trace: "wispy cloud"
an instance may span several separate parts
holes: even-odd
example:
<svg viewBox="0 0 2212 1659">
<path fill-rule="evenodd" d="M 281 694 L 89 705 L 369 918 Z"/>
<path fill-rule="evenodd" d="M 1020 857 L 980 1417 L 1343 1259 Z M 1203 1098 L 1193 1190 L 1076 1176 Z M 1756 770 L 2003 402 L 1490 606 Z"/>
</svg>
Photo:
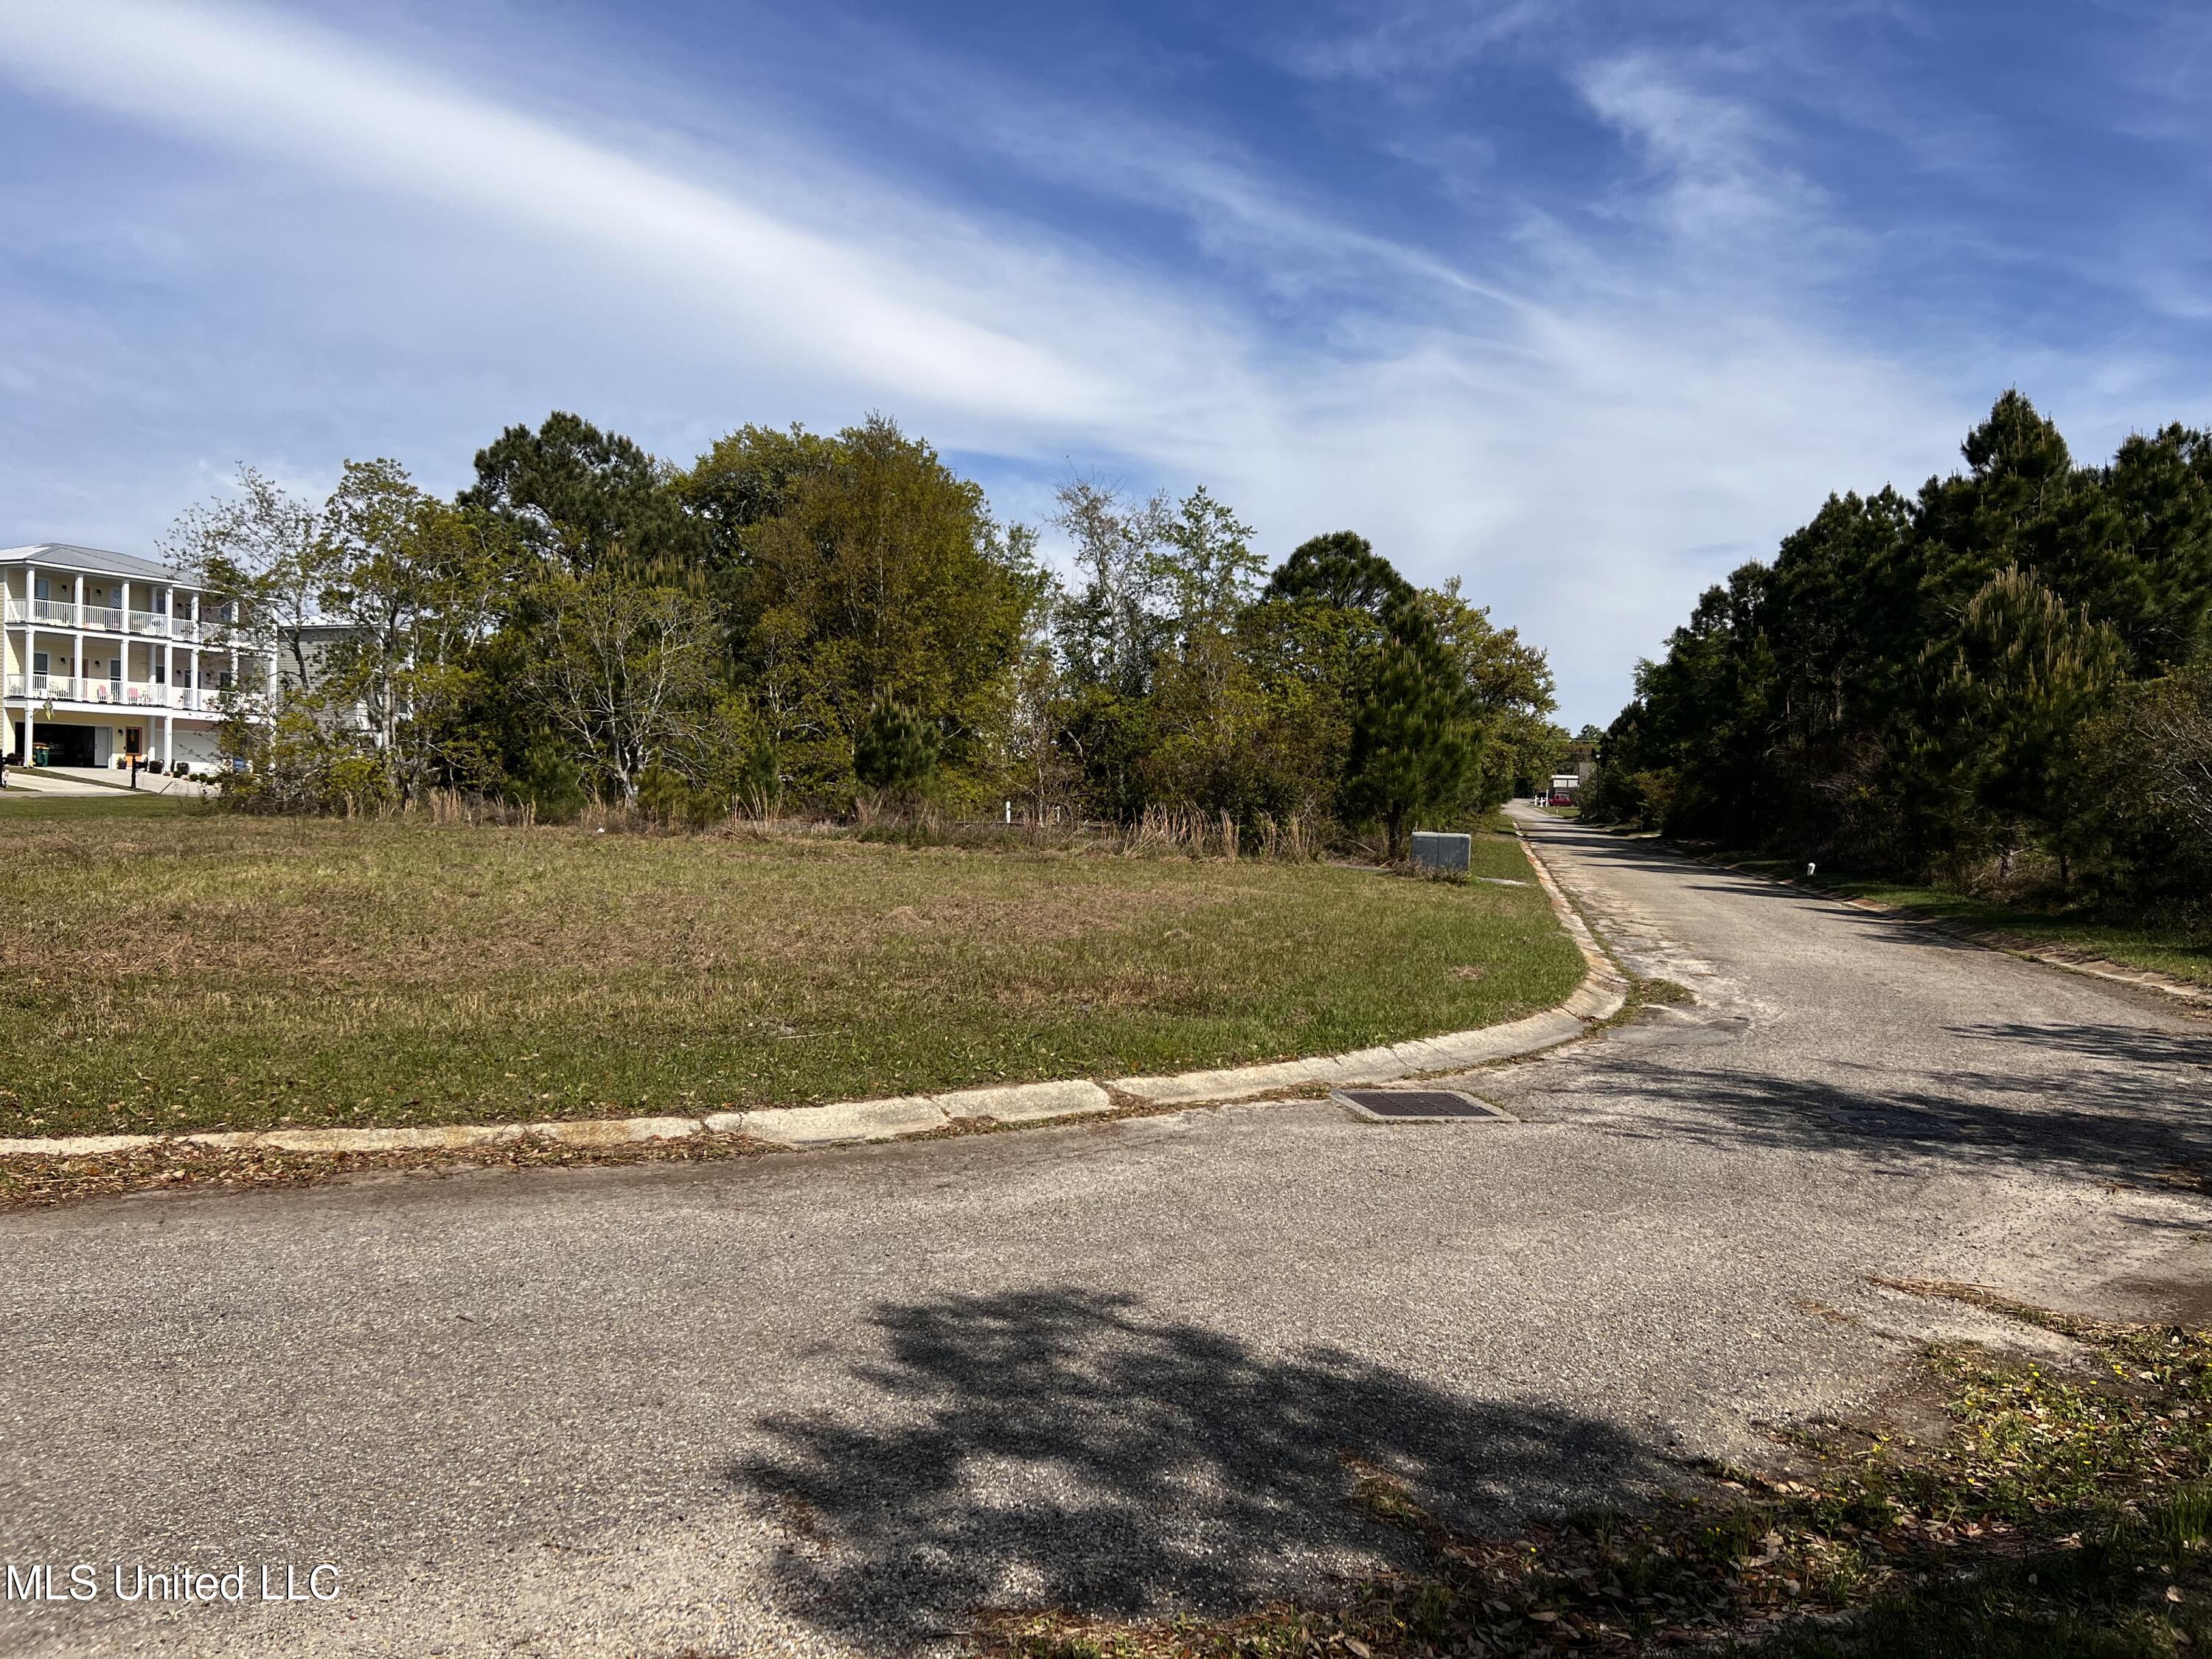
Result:
<svg viewBox="0 0 2212 1659">
<path fill-rule="evenodd" d="M 1288 46 L 1281 55 L 1292 68 L 1314 78 L 1360 80 L 1395 87 L 1450 74 L 1512 42 L 1558 31 L 1580 7 L 1576 0 L 1417 0 L 1413 3 L 1358 8 L 1358 22 L 1349 29 L 1309 34 Z"/>
<path fill-rule="evenodd" d="M 1561 46 L 1562 7 L 1498 3 L 1407 11 L 1299 49 L 1303 84 L 1392 89 L 1449 62 L 1544 51 L 1576 143 L 1605 146 L 1585 194 L 1564 199 L 1500 161 L 1474 235 L 1448 191 L 1388 216 L 1344 182 L 1297 175 L 1250 141 L 1094 90 L 1053 92 L 882 27 L 883 63 L 858 50 L 846 80 L 921 152 L 957 149 L 1030 186 L 981 200 L 912 158 L 830 142 L 837 107 L 750 131 L 652 119 L 652 97 L 610 61 L 603 107 L 540 103 L 393 45 L 362 16 L 338 32 L 251 8 L 192 0 L 16 0 L 0 9 L 0 69 L 45 110 L 75 109 L 138 168 L 149 142 L 191 141 L 151 165 L 216 204 L 197 218 L 105 187 L 26 206 L 35 222 L 0 258 L 0 374 L 27 379 L 44 427 L 0 471 L 32 533 L 150 532 L 230 459 L 396 451 L 435 483 L 500 424 L 567 404 L 678 454 L 739 421 L 893 411 L 969 460 L 1017 510 L 1066 461 L 1181 488 L 1203 477 L 1257 522 L 1272 554 L 1317 531 L 1355 525 L 1424 579 L 1464 573 L 1474 592 L 1553 651 L 1574 719 L 1604 719 L 1700 582 L 1770 545 L 1832 489 L 1917 477 L 1950 451 L 1987 366 L 1971 349 L 1931 370 L 1838 316 L 1826 291 L 1861 239 L 1733 64 L 1669 44 Z M 25 256 L 70 213 L 78 221 L 59 268 L 125 283 L 107 237 L 155 236 L 176 253 L 133 273 L 131 303 L 86 301 Z M 1464 153 L 1432 123 L 1378 132 L 1376 155 Z M 1132 215 L 1174 235 L 1132 234 Z"/>
<path fill-rule="evenodd" d="M 1047 416 L 1076 402 L 1109 400 L 1114 388 L 1090 365 L 991 319 L 988 295 L 944 267 L 901 263 L 890 249 L 795 225 L 727 191 L 711 191 L 349 42 L 261 13 L 154 0 L 21 0 L 0 11 L 0 50 L 26 80 L 109 111 L 157 122 L 293 167 L 307 166 L 361 185 L 545 234 L 653 270 L 667 287 L 722 295 L 726 315 L 771 356 L 799 349 L 812 367 L 933 402 Z"/>
</svg>

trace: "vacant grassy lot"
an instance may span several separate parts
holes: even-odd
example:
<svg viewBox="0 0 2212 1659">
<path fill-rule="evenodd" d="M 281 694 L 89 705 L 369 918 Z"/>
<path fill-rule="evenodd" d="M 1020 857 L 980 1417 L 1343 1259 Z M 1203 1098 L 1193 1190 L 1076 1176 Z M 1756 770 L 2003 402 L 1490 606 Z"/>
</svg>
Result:
<svg viewBox="0 0 2212 1659">
<path fill-rule="evenodd" d="M 1536 886 L 1440 885 L 1339 867 L 902 848 L 824 839 L 665 838 L 415 823 L 245 819 L 168 802 L 0 801 L 0 1134 L 498 1120 L 815 1102 L 1002 1081 L 1151 1071 L 1329 1052 L 1498 1021 L 1557 1001 L 1582 969 Z M 1477 841 L 1476 872 L 1528 879 L 1525 860 L 1510 840 Z"/>
</svg>

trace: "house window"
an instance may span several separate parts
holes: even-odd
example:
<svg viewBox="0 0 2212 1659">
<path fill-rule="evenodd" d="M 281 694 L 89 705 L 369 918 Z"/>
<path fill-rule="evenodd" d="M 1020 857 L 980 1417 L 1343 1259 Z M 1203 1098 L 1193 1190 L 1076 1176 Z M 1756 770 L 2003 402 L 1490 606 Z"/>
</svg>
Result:
<svg viewBox="0 0 2212 1659">
<path fill-rule="evenodd" d="M 33 672 L 37 675 L 43 677 L 50 673 L 50 660 L 48 653 L 45 652 L 34 652 L 33 658 Z"/>
</svg>

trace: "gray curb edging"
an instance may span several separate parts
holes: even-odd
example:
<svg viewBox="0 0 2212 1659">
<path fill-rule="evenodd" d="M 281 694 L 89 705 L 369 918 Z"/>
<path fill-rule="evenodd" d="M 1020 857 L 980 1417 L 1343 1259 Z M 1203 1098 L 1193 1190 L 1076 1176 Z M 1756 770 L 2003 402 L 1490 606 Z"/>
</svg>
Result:
<svg viewBox="0 0 2212 1659">
<path fill-rule="evenodd" d="M 969 1124 L 1030 1124 L 1113 1114 L 1132 1100 L 1147 1106 L 1200 1106 L 1248 1100 L 1286 1089 L 1388 1083 L 1522 1057 L 1571 1041 L 1620 1012 L 1629 985 L 1560 889 L 1528 836 L 1518 836 L 1522 846 L 1562 926 L 1583 957 L 1588 972 L 1574 993 L 1553 1008 L 1503 1024 L 1340 1054 L 1159 1077 L 1059 1080 L 801 1107 L 677 1116 L 389 1128 L 330 1128 L 0 1139 L 0 1157 L 86 1158 L 135 1151 L 160 1143 L 225 1151 L 258 1149 L 324 1153 L 450 1151 L 538 1139 L 584 1148 L 605 1149 L 709 1134 L 742 1134 L 770 1145 L 794 1149 L 891 1139 Z"/>
</svg>

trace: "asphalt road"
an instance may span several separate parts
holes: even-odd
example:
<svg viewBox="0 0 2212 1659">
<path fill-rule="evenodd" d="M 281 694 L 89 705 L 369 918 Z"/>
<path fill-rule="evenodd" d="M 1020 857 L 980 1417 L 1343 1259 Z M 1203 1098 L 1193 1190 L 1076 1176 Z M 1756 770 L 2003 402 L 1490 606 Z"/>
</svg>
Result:
<svg viewBox="0 0 2212 1659">
<path fill-rule="evenodd" d="M 1758 1454 L 1765 1423 L 1869 1399 L 1918 1334 L 1996 1328 L 1976 1315 L 1875 1287 L 1869 1274 L 1968 1279 L 2081 1309 L 2188 1307 L 2212 1279 L 2212 1206 L 2160 1174 L 2212 1157 L 2212 1029 L 2149 996 L 1961 945 L 1921 929 L 1547 820 L 1536 830 L 1557 872 L 1632 967 L 1691 988 L 1699 1001 L 1472 1082 L 1524 1122 L 1376 1127 L 1311 1101 L 729 1164 L 374 1178 L 323 1190 L 125 1200 L 0 1218 L 0 1551 L 10 1563 L 96 1566 L 97 1601 L 0 1604 L 0 1652 L 53 1654 L 830 1653 L 939 1644 L 981 1605 L 1222 1606 L 1373 1565 L 1393 1544 L 1345 1505 L 1346 1451 L 1401 1471 L 1431 1503 L 1469 1523 L 1677 1482 L 1695 1454 Z M 337 1568 L 334 1600 L 208 1605 L 118 1601 L 114 1563 L 219 1571 Z"/>
</svg>

